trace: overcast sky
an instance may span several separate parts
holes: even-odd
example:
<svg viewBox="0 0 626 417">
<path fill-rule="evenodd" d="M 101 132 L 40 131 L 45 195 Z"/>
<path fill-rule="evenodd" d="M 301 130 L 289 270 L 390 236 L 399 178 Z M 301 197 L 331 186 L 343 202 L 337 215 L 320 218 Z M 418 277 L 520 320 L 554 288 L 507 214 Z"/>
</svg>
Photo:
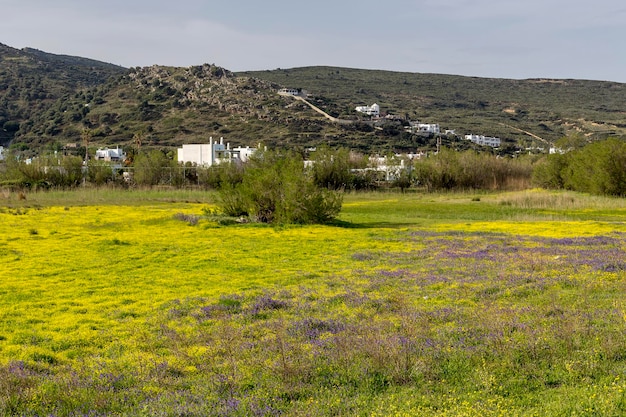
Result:
<svg viewBox="0 0 626 417">
<path fill-rule="evenodd" d="M 213 63 L 233 71 L 256 70 L 324 65 L 355 68 L 505 78 L 572 78 L 626 82 L 626 2 L 621 0 L 330 0 L 114 0 L 0 0 L 0 42 L 15 48 L 30 47 L 53 53 L 87 57 L 128 67 L 153 65 L 186 66 Z"/>
</svg>

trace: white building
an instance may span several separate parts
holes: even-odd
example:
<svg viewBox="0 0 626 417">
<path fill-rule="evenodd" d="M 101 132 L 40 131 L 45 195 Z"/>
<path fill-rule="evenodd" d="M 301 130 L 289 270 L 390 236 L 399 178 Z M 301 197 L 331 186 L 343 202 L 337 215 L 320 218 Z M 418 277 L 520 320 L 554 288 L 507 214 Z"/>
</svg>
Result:
<svg viewBox="0 0 626 417">
<path fill-rule="evenodd" d="M 380 107 L 378 104 L 374 103 L 373 105 L 369 106 L 358 106 L 354 109 L 358 112 L 363 113 L 370 116 L 378 117 L 380 114 Z"/>
<path fill-rule="evenodd" d="M 0 161 L 3 161 L 5 157 L 4 154 L 4 147 L 2 146 L 0 146 Z"/>
<path fill-rule="evenodd" d="M 429 124 L 419 123 L 417 127 L 418 127 L 418 131 L 424 133 L 439 134 L 440 132 L 440 126 L 437 124 Z"/>
<path fill-rule="evenodd" d="M 289 96 L 297 96 L 306 97 L 307 95 L 307 91 L 305 90 L 293 88 L 283 88 L 278 91 L 279 96 L 280 95 Z"/>
<path fill-rule="evenodd" d="M 430 124 L 415 122 L 411 122 L 409 127 L 406 128 L 412 133 L 420 133 L 435 134 L 439 134 L 441 131 L 439 124 Z"/>
<path fill-rule="evenodd" d="M 246 162 L 253 155 L 256 150 L 256 148 L 251 148 L 247 146 L 245 148 L 243 147 L 236 147 L 232 149 L 231 154 L 233 158 L 238 159 L 242 162 Z"/>
<path fill-rule="evenodd" d="M 108 162 L 115 162 L 124 161 L 126 158 L 126 154 L 121 148 L 117 147 L 115 149 L 103 148 L 105 149 L 100 148 L 96 151 L 95 158 L 97 160 L 102 160 Z"/>
<path fill-rule="evenodd" d="M 180 148 L 177 149 L 177 161 L 180 163 L 191 163 L 200 166 L 211 166 L 222 162 L 239 161 L 244 162 L 248 160 L 257 149 L 246 147 L 238 147 L 231 149 L 229 143 L 225 144 L 222 137 L 218 142 L 211 137 L 208 144 L 185 144 Z"/>
<path fill-rule="evenodd" d="M 501 142 L 500 138 L 492 137 L 487 137 L 483 135 L 477 135 L 469 134 L 465 135 L 465 139 L 477 144 L 486 146 L 490 146 L 495 148 L 500 146 Z"/>
</svg>

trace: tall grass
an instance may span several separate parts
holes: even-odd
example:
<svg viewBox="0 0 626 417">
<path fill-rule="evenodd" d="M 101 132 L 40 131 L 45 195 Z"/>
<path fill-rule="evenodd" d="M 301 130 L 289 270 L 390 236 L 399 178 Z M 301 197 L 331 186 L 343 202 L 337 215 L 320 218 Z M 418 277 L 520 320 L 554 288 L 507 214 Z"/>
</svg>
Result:
<svg viewBox="0 0 626 417">
<path fill-rule="evenodd" d="M 59 189 L 28 191 L 15 191 L 3 190 L 0 194 L 0 205 L 11 207 L 24 206 L 47 206 L 64 205 L 68 206 L 83 205 L 140 205 L 149 202 L 182 202 L 211 204 L 217 201 L 217 196 L 215 192 L 191 188 L 183 189 L 168 186 L 137 188 L 124 188 L 116 186 L 89 186 L 73 189 Z"/>
</svg>

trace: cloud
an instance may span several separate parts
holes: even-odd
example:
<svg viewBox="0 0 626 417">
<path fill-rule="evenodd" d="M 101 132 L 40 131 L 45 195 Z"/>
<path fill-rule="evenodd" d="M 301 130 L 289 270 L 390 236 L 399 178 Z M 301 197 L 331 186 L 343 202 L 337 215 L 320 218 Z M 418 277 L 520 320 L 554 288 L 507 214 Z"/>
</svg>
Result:
<svg viewBox="0 0 626 417">
<path fill-rule="evenodd" d="M 30 46 L 50 52 L 83 56 L 127 66 L 165 65 L 188 66 L 210 62 L 236 71 L 322 65 L 418 72 L 434 72 L 510 78 L 563 76 L 608 79 L 624 79 L 624 56 L 620 40 L 624 38 L 626 10 L 621 1 L 574 2 L 563 0 L 389 0 L 383 3 L 371 0 L 323 0 L 301 3 L 278 0 L 257 1 L 239 0 L 209 4 L 204 0 L 152 1 L 109 0 L 105 2 L 90 2 L 75 0 L 4 0 L 3 5 L 3 24 L 0 28 L 0 41 L 16 47 Z M 601 65 L 585 56 L 590 51 L 613 66 Z"/>
</svg>

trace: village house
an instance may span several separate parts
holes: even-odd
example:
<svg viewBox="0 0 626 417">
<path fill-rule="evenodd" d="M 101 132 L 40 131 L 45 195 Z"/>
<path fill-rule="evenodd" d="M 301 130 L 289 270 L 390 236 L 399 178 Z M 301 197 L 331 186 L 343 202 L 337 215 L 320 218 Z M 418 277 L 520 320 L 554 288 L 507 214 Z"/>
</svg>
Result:
<svg viewBox="0 0 626 417">
<path fill-rule="evenodd" d="M 379 117 L 380 113 L 380 107 L 378 104 L 374 103 L 373 105 L 369 106 L 358 106 L 354 109 L 358 112 L 363 113 L 367 115 L 375 117 Z"/>
<path fill-rule="evenodd" d="M 103 148 L 105 149 L 100 148 L 96 151 L 95 156 L 95 160 L 98 160 L 108 162 L 120 162 L 126 160 L 126 154 L 121 148 L 117 147 L 115 149 Z"/>
<path fill-rule="evenodd" d="M 307 95 L 307 91 L 302 89 L 292 88 L 283 88 L 278 91 L 278 95 L 291 96 L 306 97 Z"/>
<path fill-rule="evenodd" d="M 208 167 L 214 165 L 224 162 L 246 162 L 254 153 L 257 149 L 248 147 L 236 147 L 231 149 L 229 143 L 224 144 L 223 138 L 220 138 L 219 142 L 210 137 L 209 143 L 201 144 L 183 144 L 182 147 L 177 149 L 177 161 L 180 163 L 191 163 L 195 165 Z"/>
<path fill-rule="evenodd" d="M 440 134 L 441 130 L 439 124 L 432 124 L 420 123 L 416 121 L 414 122 L 410 122 L 409 126 L 405 129 L 412 133 L 417 134 L 415 133 L 433 135 Z"/>
<path fill-rule="evenodd" d="M 492 137 L 487 137 L 483 135 L 477 135 L 469 134 L 465 135 L 465 139 L 477 144 L 486 146 L 490 146 L 495 148 L 500 146 L 501 142 L 500 138 Z"/>
<path fill-rule="evenodd" d="M 4 154 L 4 147 L 2 146 L 0 146 L 0 161 L 3 161 L 5 157 Z"/>
</svg>

